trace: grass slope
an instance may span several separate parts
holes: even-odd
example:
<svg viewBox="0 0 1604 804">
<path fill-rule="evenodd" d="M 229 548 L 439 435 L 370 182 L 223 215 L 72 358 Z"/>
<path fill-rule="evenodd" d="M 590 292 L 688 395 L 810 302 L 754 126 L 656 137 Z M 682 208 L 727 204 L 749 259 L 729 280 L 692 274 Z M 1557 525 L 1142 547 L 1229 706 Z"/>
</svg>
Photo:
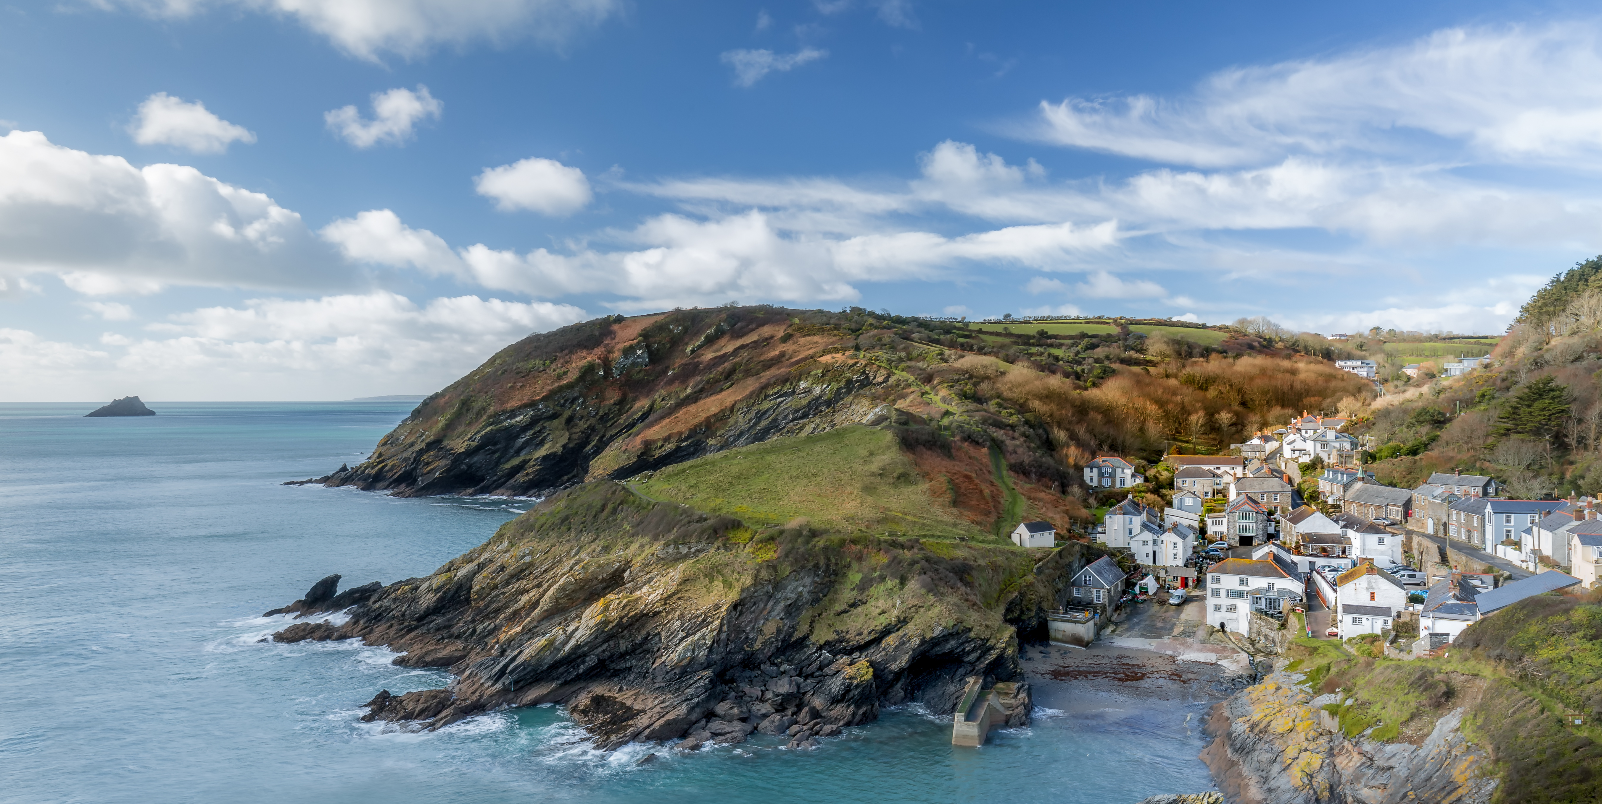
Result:
<svg viewBox="0 0 1604 804">
<path fill-rule="evenodd" d="M 1287 669 L 1305 672 L 1305 682 L 1318 692 L 1344 692 L 1343 702 L 1326 706 L 1350 738 L 1367 730 L 1374 740 L 1420 743 L 1440 717 L 1457 708 L 1465 709 L 1464 734 L 1491 753 L 1500 782 L 1494 802 L 1596 802 L 1600 800 L 1601 745 L 1598 719 L 1601 664 L 1600 605 L 1557 594 L 1528 598 L 1470 627 L 1443 658 L 1400 660 L 1383 657 L 1375 638 L 1356 638 L 1345 645 L 1298 637 L 1287 654 L 1296 660 Z"/>
<path fill-rule="evenodd" d="M 814 435 L 778 439 L 727 451 L 663 469 L 635 487 L 650 498 L 685 504 L 708 512 L 732 515 L 754 526 L 783 524 L 803 517 L 822 530 L 916 536 L 921 538 L 987 540 L 991 538 L 932 493 L 931 483 L 902 451 L 890 430 L 861 426 L 845 426 Z"/>
</svg>

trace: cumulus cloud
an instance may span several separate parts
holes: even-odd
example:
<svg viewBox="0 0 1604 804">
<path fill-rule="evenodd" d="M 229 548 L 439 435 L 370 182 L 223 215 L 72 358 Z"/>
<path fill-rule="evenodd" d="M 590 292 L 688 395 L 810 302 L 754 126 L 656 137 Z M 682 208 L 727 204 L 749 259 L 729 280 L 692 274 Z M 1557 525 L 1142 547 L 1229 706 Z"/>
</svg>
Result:
<svg viewBox="0 0 1604 804">
<path fill-rule="evenodd" d="M 592 197 L 590 184 L 581 170 L 550 159 L 528 158 L 509 165 L 485 169 L 475 180 L 476 191 L 481 195 L 495 200 L 498 209 L 509 211 L 524 209 L 555 216 L 568 215 L 586 206 Z"/>
<path fill-rule="evenodd" d="M 90 154 L 51 143 L 41 132 L 14 131 L 0 139 L 0 229 L 0 276 L 18 278 L 37 273 L 57 273 L 73 290 L 92 295 L 153 292 L 168 284 L 271 288 L 294 287 L 331 287 L 349 283 L 356 277 L 308 232 L 299 215 L 278 205 L 270 197 L 221 182 L 187 166 L 159 163 L 136 169 L 121 157 Z"/>
<path fill-rule="evenodd" d="M 1352 152 L 1397 156 L 1419 151 L 1418 138 L 1424 133 L 1459 143 L 1467 157 L 1500 163 L 1553 163 L 1596 171 L 1600 141 L 1599 41 L 1595 24 L 1530 28 L 1442 30 L 1403 46 L 1358 51 L 1333 57 L 1227 70 L 1205 80 L 1191 96 L 1171 99 L 1140 95 L 1110 99 L 1073 98 L 1041 105 L 1039 122 L 1026 135 L 1048 142 L 1174 164 L 1213 168 L 1274 163 L 1292 155 L 1328 155 Z"/>
<path fill-rule="evenodd" d="M 420 84 L 416 92 L 401 87 L 371 95 L 373 119 L 365 119 L 354 104 L 325 112 L 325 121 L 328 128 L 354 147 L 364 150 L 380 142 L 399 146 L 413 136 L 415 124 L 426 119 L 439 119 L 443 110 L 443 103 L 432 96 L 424 85 Z"/>
<path fill-rule="evenodd" d="M 144 145 L 165 144 L 183 148 L 198 153 L 223 153 L 231 142 L 255 143 L 256 138 L 253 133 L 242 127 L 221 119 L 211 112 L 199 101 L 189 103 L 161 92 L 149 96 L 140 106 L 135 119 L 128 128 L 136 143 Z"/>
<path fill-rule="evenodd" d="M 427 392 L 449 384 L 513 340 L 585 319 L 585 311 L 569 305 L 513 302 L 470 295 L 436 299 L 421 305 L 393 292 L 375 292 L 304 299 L 256 299 L 240 305 L 197 309 L 148 326 L 144 337 L 106 333 L 94 347 L 49 340 L 24 330 L 0 329 L 0 370 L 10 381 L 0 391 L 3 400 L 98 398 L 136 384 L 147 398 L 317 399 L 346 398 L 380 392 Z"/>
<path fill-rule="evenodd" d="M 712 303 L 732 297 L 797 302 L 856 300 L 860 295 L 857 283 L 940 278 L 965 265 L 1000 264 L 1063 269 L 1117 243 L 1121 235 L 1113 221 L 1085 227 L 1067 224 L 1017 226 L 952 237 L 927 232 L 903 231 L 829 238 L 793 233 L 774 225 L 767 215 L 755 210 L 702 220 L 671 214 L 655 216 L 629 232 L 612 233 L 625 247 L 614 250 L 580 247 L 568 253 L 539 248 L 523 253 L 476 244 L 454 251 L 433 232 L 408 227 L 390 210 L 374 210 L 328 225 L 321 234 L 352 261 L 454 275 L 487 288 L 550 298 L 578 294 L 606 294 L 619 297 L 619 309 L 644 309 Z"/>
<path fill-rule="evenodd" d="M 793 54 L 778 54 L 766 49 L 740 49 L 723 52 L 719 57 L 722 62 L 731 66 L 734 71 L 734 85 L 741 87 L 751 87 L 771 72 L 786 72 L 808 63 L 828 57 L 828 51 L 809 47 L 805 47 Z"/>
<path fill-rule="evenodd" d="M 1099 299 L 1145 299 L 1160 298 L 1166 295 L 1164 288 L 1155 282 L 1144 280 L 1124 280 L 1105 271 L 1098 271 L 1088 277 L 1086 281 L 1075 286 L 1073 292 L 1087 297 Z"/>
<path fill-rule="evenodd" d="M 409 58 L 421 56 L 440 45 L 464 46 L 481 41 L 500 46 L 527 37 L 550 47 L 560 47 L 576 35 L 599 24 L 622 9 L 619 0 L 110 0 L 97 6 L 125 5 L 158 17 L 183 18 L 214 8 L 244 8 L 289 17 L 327 38 L 346 54 L 375 61 L 385 51 Z"/>
</svg>

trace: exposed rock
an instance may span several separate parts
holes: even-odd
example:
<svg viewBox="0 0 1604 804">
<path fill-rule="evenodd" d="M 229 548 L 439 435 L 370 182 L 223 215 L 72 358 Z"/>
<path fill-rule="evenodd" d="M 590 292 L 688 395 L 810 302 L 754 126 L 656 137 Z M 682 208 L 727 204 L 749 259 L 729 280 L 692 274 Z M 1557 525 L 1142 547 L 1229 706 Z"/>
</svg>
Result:
<svg viewBox="0 0 1604 804">
<path fill-rule="evenodd" d="M 449 690 L 435 689 L 410 692 L 396 697 L 384 689 L 365 705 L 369 711 L 360 718 L 364 723 L 378 720 L 393 721 L 408 721 L 427 720 L 437 716 L 448 708 L 453 698 Z"/>
<path fill-rule="evenodd" d="M 85 415 L 85 417 L 126 417 L 155 416 L 155 412 L 146 407 L 137 395 L 118 399 Z"/>
<path fill-rule="evenodd" d="M 1032 622 L 1064 592 L 1062 587 L 1092 554 L 1078 544 L 1060 550 L 1062 574 L 1033 572 L 1030 556 L 1008 547 L 964 548 L 962 564 L 938 557 L 916 540 L 865 541 L 875 564 L 853 564 L 846 553 L 811 531 L 784 531 L 769 537 L 778 550 L 755 556 L 747 542 L 726 538 L 739 523 L 676 505 L 648 502 L 615 483 L 585 484 L 552 496 L 501 529 L 491 540 L 428 575 L 367 591 L 343 624 L 298 623 L 274 635 L 278 641 L 358 639 L 402 652 L 397 665 L 448 668 L 456 677 L 450 693 L 403 709 L 433 729 L 496 707 L 562 703 L 604 750 L 632 741 L 739 742 L 764 723 L 763 732 L 784 736 L 799 722 L 809 727 L 791 738 L 838 735 L 841 728 L 874 720 L 882 707 L 918 700 L 936 712 L 956 706 L 964 679 L 975 674 L 1004 682 L 1018 674 L 1016 630 L 1006 611 Z M 889 560 L 912 576 L 946 578 L 933 594 L 907 585 L 891 600 L 855 578 Z M 986 607 L 964 589 L 957 573 L 1012 590 Z M 298 607 L 324 610 L 342 601 L 321 582 Z M 659 549 L 663 544 L 702 543 L 707 549 L 689 553 Z M 1019 684 L 1014 699 L 1021 717 L 1028 716 L 1028 689 Z"/>
<path fill-rule="evenodd" d="M 1497 781 L 1482 773 L 1490 761 L 1486 753 L 1468 742 L 1459 730 L 1461 709 L 1442 717 L 1420 746 L 1399 742 L 1380 743 L 1362 735 L 1350 740 L 1343 736 L 1327 713 L 1311 705 L 1311 694 L 1297 685 L 1295 677 L 1278 672 L 1215 707 L 1205 727 L 1211 741 L 1201 756 L 1213 772 L 1217 784 L 1232 800 L 1246 804 L 1336 804 L 1355 801 L 1367 804 L 1400 804 L 1429 801 L 1439 804 L 1485 804 L 1490 801 Z"/>
<path fill-rule="evenodd" d="M 382 589 L 382 584 L 373 582 L 336 595 L 338 583 L 341 578 L 340 574 L 333 574 L 322 579 L 315 583 L 302 599 L 296 601 L 288 606 L 268 611 L 262 616 L 273 616 L 281 614 L 295 614 L 297 618 L 309 614 L 339 611 L 366 601 Z"/>
<path fill-rule="evenodd" d="M 1224 804 L 1224 798 L 1222 793 L 1214 791 L 1200 793 L 1172 795 L 1168 794 L 1151 796 L 1136 804 Z"/>
</svg>

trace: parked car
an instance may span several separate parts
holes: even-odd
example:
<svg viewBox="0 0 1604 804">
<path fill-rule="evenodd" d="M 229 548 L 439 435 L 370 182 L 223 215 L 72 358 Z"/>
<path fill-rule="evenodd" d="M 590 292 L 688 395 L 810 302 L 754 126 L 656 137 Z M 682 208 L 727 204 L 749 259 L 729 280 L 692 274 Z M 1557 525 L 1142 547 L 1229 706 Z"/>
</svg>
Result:
<svg viewBox="0 0 1604 804">
<path fill-rule="evenodd" d="M 1327 575 L 1337 575 L 1344 571 L 1340 566 L 1327 564 L 1325 565 L 1320 565 L 1316 567 L 1317 570 Z"/>
<path fill-rule="evenodd" d="M 1217 541 L 1208 545 L 1208 549 L 1212 550 L 1223 551 L 1228 550 L 1230 546 L 1227 542 L 1221 541 Z"/>
<path fill-rule="evenodd" d="M 1407 585 L 1424 585 L 1426 581 L 1426 576 L 1421 572 L 1406 568 L 1385 570 L 1390 574 L 1401 582 Z"/>
<path fill-rule="evenodd" d="M 1173 590 L 1170 595 L 1167 602 L 1173 606 L 1180 606 L 1185 604 L 1187 599 L 1187 595 L 1185 591 L 1181 590 Z"/>
<path fill-rule="evenodd" d="M 1218 550 L 1210 548 L 1212 549 L 1205 550 L 1202 554 L 1203 556 L 1216 559 L 1223 558 L 1223 554 Z"/>
</svg>

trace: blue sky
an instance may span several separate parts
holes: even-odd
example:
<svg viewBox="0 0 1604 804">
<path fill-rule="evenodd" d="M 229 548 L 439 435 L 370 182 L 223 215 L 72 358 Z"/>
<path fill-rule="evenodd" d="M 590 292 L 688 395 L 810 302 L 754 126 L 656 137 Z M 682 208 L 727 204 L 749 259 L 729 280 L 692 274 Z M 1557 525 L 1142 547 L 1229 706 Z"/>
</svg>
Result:
<svg viewBox="0 0 1604 804">
<path fill-rule="evenodd" d="M 1113 313 L 1222 322 L 1253 314 L 1326 334 L 1372 326 L 1496 333 L 1546 277 L 1600 251 L 1600 19 L 1596 3 L 1348 3 L 1339 8 L 1274 4 L 990 4 L 907 0 L 665 5 L 595 0 L 68 0 L 0 7 L 0 372 L 0 400 L 85 400 L 137 392 L 151 399 L 310 399 L 433 391 L 521 335 L 604 314 L 740 301 L 837 308 L 852 304 L 910 314 Z"/>
</svg>

